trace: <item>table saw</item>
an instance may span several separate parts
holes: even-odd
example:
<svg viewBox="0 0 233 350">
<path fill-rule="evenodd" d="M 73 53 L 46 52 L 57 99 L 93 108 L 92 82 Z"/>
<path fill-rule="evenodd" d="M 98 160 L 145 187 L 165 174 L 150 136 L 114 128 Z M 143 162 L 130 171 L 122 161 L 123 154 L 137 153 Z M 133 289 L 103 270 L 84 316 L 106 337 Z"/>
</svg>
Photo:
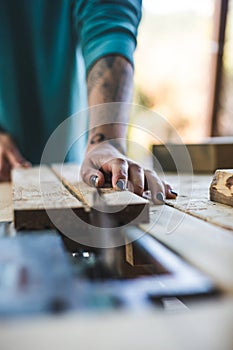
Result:
<svg viewBox="0 0 233 350">
<path fill-rule="evenodd" d="M 104 348 L 114 348 L 115 331 L 118 335 L 116 345 L 124 348 L 129 342 L 139 349 L 143 344 L 152 349 L 163 344 L 165 349 L 232 349 L 233 292 L 233 229 L 232 208 L 209 201 L 208 190 L 212 175 L 183 175 L 167 174 L 165 179 L 175 185 L 180 194 L 177 200 L 167 200 L 165 205 L 155 206 L 139 200 L 137 212 L 128 205 L 121 208 L 123 218 L 120 225 L 116 225 L 116 203 L 112 206 L 113 212 L 105 213 L 106 208 L 116 199 L 101 199 L 109 194 L 107 189 L 100 194 L 97 201 L 94 195 L 85 192 L 82 187 L 78 187 L 80 206 L 73 202 L 76 196 L 69 201 L 70 209 L 76 214 L 83 210 L 82 223 L 77 225 L 71 236 L 61 231 L 64 226 L 56 228 L 44 207 L 40 207 L 40 193 L 33 184 L 32 189 L 35 207 L 32 207 L 31 197 L 21 182 L 21 193 L 18 189 L 13 197 L 16 202 L 12 203 L 12 185 L 8 183 L 1 184 L 0 215 L 0 305 L 1 341 L 5 348 L 11 348 L 16 339 L 20 339 L 19 348 L 24 348 L 30 343 L 35 349 L 40 342 L 40 333 L 44 336 L 43 348 L 48 348 L 56 344 L 56 348 L 63 349 L 67 338 L 73 349 L 77 343 Z M 66 173 L 66 181 L 57 175 L 63 188 L 63 193 L 71 188 L 77 193 L 76 182 L 67 175 L 73 172 L 69 164 Z M 62 205 L 56 203 L 56 208 L 50 207 L 48 211 L 62 209 L 64 202 L 60 201 Z M 93 241 L 93 233 L 99 236 L 98 244 L 87 244 Z M 111 334 L 111 339 L 100 330 L 102 326 Z M 91 233 L 85 228 L 87 223 L 92 225 Z M 59 214 L 63 221 L 65 216 L 63 210 Z M 18 216 L 13 225 L 13 214 Z M 211 334 L 211 338 L 205 336 L 207 331 Z M 85 198 L 85 206 L 81 198 L 82 194 Z M 63 339 L 59 333 L 62 327 Z M 93 339 L 88 335 L 93 331 Z M 107 234 L 113 229 L 112 236 Z M 69 200 L 66 193 L 66 205 Z M 51 189 L 48 183 L 45 187 Z"/>
</svg>

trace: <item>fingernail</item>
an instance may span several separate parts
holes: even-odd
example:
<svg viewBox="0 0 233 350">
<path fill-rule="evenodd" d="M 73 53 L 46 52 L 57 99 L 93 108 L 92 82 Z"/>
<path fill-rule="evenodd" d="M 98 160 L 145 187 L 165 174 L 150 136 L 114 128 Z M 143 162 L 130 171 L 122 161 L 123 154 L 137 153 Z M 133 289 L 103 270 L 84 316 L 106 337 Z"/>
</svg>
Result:
<svg viewBox="0 0 233 350">
<path fill-rule="evenodd" d="M 156 196 L 157 200 L 161 201 L 161 202 L 165 203 L 165 198 L 163 193 L 162 192 L 158 192 Z"/>
<path fill-rule="evenodd" d="M 92 175 L 90 179 L 90 182 L 93 187 L 97 187 L 98 185 L 98 183 L 99 179 L 97 175 Z"/>
<path fill-rule="evenodd" d="M 22 167 L 27 168 L 31 167 L 33 165 L 29 162 L 23 162 L 21 165 Z"/>
<path fill-rule="evenodd" d="M 178 193 L 173 190 L 170 190 L 170 193 L 176 195 L 174 196 L 178 196 Z"/>
<path fill-rule="evenodd" d="M 146 199 L 151 200 L 151 192 L 149 191 L 144 191 L 142 197 Z"/>
<path fill-rule="evenodd" d="M 125 181 L 121 179 L 117 181 L 116 186 L 119 190 L 125 190 Z"/>
</svg>

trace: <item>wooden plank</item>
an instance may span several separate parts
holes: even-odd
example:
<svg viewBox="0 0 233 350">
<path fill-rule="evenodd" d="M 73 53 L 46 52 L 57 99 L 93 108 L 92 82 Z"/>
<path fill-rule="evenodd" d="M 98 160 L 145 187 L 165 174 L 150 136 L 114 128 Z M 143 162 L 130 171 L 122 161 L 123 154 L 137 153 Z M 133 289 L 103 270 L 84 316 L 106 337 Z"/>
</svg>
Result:
<svg viewBox="0 0 233 350">
<path fill-rule="evenodd" d="M 0 222 L 9 222 L 13 221 L 12 199 L 12 187 L 10 182 L 3 182 L 5 183 L 0 183 Z"/>
<path fill-rule="evenodd" d="M 103 198 L 101 210 L 94 202 L 94 197 L 97 193 L 96 189 L 92 188 L 84 183 L 78 177 L 80 168 L 76 165 L 67 165 L 54 165 L 52 170 L 48 166 L 35 167 L 28 169 L 16 169 L 12 171 L 13 191 L 14 215 L 15 229 L 40 229 L 65 226 L 70 226 L 74 232 L 76 228 L 79 230 L 84 227 L 87 222 L 93 224 L 93 217 L 96 218 L 96 225 L 102 227 L 105 223 L 102 218 L 102 212 L 106 213 L 108 217 L 108 222 L 106 227 L 117 227 L 129 223 L 149 222 L 149 202 L 146 200 L 130 192 L 126 191 L 121 192 L 110 189 L 102 189 Z M 75 227 L 71 227 L 75 222 L 68 219 L 68 212 L 72 215 L 70 209 L 82 220 L 76 220 Z M 90 210 L 95 215 L 89 214 Z M 60 231 L 64 232 L 64 229 Z"/>
<path fill-rule="evenodd" d="M 210 186 L 210 199 L 217 202 L 228 205 L 233 206 L 233 169 L 229 169 L 223 170 L 220 169 L 216 171 Z"/>
<path fill-rule="evenodd" d="M 185 144 L 153 145 L 154 163 L 155 168 L 156 166 L 157 159 L 162 167 L 164 171 L 171 172 L 176 172 L 177 168 L 173 158 L 174 155 L 181 154 L 185 157 L 185 147 L 186 147 L 191 159 L 192 165 L 192 169 L 186 169 L 187 165 L 184 164 L 184 169 L 181 170 L 185 172 L 193 170 L 195 174 L 196 173 L 210 173 L 214 171 L 219 168 L 228 168 L 232 166 L 232 157 L 231 157 L 233 150 L 233 138 L 229 138 L 228 140 L 224 138 L 219 138 L 222 140 L 217 140 L 217 138 L 210 138 L 202 143 L 194 144 Z M 178 165 L 181 167 L 181 164 Z"/>
<path fill-rule="evenodd" d="M 233 260 L 233 236 L 231 231 L 218 227 L 168 206 L 164 205 L 162 209 L 157 206 L 151 207 L 150 224 L 140 225 L 143 230 L 149 233 L 157 239 L 176 252 L 187 261 L 208 275 L 218 285 L 224 290 L 233 292 L 233 276 L 232 272 Z"/>
<path fill-rule="evenodd" d="M 55 227 L 48 214 L 54 215 L 62 220 L 63 216 L 68 210 L 72 209 L 79 213 L 83 212 L 83 205 L 79 200 L 72 196 L 68 190 L 63 186 L 61 182 L 51 170 L 46 166 L 38 167 L 40 166 L 27 169 L 14 169 L 12 173 L 13 191 L 14 221 L 16 229 L 41 229 Z"/>
<path fill-rule="evenodd" d="M 228 229 L 233 230 L 233 221 L 232 208 L 226 205 L 214 202 L 209 199 L 209 189 L 212 178 L 212 175 L 196 175 L 194 176 L 190 175 L 185 174 L 177 176 L 171 175 L 166 175 L 166 181 L 171 184 L 180 195 L 174 200 L 166 200 L 166 204 L 194 216 L 218 226 Z"/>
<path fill-rule="evenodd" d="M 102 211 L 108 214 L 109 220 L 114 225 L 119 226 L 131 223 L 136 224 L 149 222 L 149 201 L 141 197 L 140 197 L 129 191 L 117 191 L 112 188 L 100 188 L 102 204 Z M 96 193 L 97 193 L 95 188 L 89 186 L 82 181 L 79 174 L 80 170 L 79 166 L 75 164 L 55 164 L 51 166 L 53 170 L 67 188 L 80 200 L 88 207 L 94 211 L 98 209 L 94 200 Z"/>
</svg>

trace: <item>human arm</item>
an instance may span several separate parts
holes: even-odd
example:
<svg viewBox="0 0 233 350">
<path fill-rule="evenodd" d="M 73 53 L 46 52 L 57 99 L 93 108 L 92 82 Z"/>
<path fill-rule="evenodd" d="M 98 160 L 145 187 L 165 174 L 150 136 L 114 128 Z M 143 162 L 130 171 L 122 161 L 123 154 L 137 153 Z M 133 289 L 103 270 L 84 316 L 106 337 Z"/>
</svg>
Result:
<svg viewBox="0 0 233 350">
<path fill-rule="evenodd" d="M 127 187 L 133 192 L 141 196 L 145 190 L 150 190 L 152 199 L 154 203 L 160 203 L 162 198 L 161 193 L 168 198 L 176 198 L 175 194 L 171 192 L 171 187 L 160 180 L 156 172 L 143 169 L 138 163 L 126 157 L 126 144 L 128 123 L 129 109 L 132 95 L 133 77 L 133 66 L 124 57 L 118 56 L 107 56 L 102 58 L 92 67 L 87 78 L 89 110 L 89 135 L 85 158 L 82 167 L 81 173 L 84 181 L 90 185 L 98 187 L 103 187 L 107 179 L 110 179 L 112 186 L 117 189 L 122 189 Z"/>
<path fill-rule="evenodd" d="M 95 0 L 93 1 L 80 1 L 76 9 L 77 23 L 79 30 L 79 38 L 85 63 L 87 76 L 89 114 L 89 131 L 88 142 L 84 161 L 82 165 L 81 174 L 85 182 L 91 185 L 102 186 L 106 180 L 110 180 L 113 188 L 128 186 L 130 190 L 142 195 L 143 191 L 150 188 L 154 203 L 158 202 L 157 193 L 166 194 L 170 199 L 176 196 L 169 191 L 170 187 L 162 182 L 154 171 L 144 171 L 141 166 L 126 156 L 126 145 L 129 111 L 132 96 L 133 76 L 133 53 L 136 46 L 137 29 L 141 16 L 141 0 Z"/>
</svg>

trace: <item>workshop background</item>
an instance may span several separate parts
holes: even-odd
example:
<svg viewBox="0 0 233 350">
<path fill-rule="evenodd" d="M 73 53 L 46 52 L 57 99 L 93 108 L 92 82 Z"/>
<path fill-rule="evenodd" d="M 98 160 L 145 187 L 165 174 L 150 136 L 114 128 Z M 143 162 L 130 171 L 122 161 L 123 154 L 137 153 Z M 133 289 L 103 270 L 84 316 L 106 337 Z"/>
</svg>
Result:
<svg viewBox="0 0 233 350">
<path fill-rule="evenodd" d="M 169 122 L 180 135 L 184 143 L 197 143 L 210 136 L 226 136 L 233 135 L 233 58 L 233 1 L 207 0 L 163 0 L 143 0 L 143 15 L 139 30 L 138 44 L 135 56 L 135 91 L 134 102 L 158 113 Z M 155 131 L 159 128 L 159 132 L 163 134 L 165 141 L 174 141 L 169 128 L 161 131 L 161 125 L 156 125 L 156 120 L 149 111 L 143 114 L 144 123 L 148 130 Z M 132 137 L 140 141 L 143 146 L 149 149 L 154 142 L 153 138 L 137 130 Z M 216 81 L 216 72 L 221 69 L 221 80 Z M 137 158 L 132 146 L 129 153 Z M 219 32 L 225 30 L 222 37 L 219 37 Z"/>
<path fill-rule="evenodd" d="M 128 200 L 117 226 L 126 244 L 108 249 L 95 249 L 67 237 L 53 227 L 44 207 L 39 206 L 43 194 L 38 184 L 39 167 L 13 170 L 14 195 L 11 182 L 0 183 L 0 350 L 77 349 L 81 348 L 108 349 L 224 350 L 233 350 L 233 215 L 233 173 L 232 154 L 233 140 L 233 0 L 143 0 L 143 13 L 135 56 L 135 85 L 134 104 L 129 135 L 129 155 L 138 161 L 147 162 L 149 167 L 155 166 L 152 155 L 160 157 L 166 179 L 178 193 L 177 200 L 164 200 L 163 205 L 153 205 L 144 199 L 125 191 L 114 192 L 110 189 L 96 189 L 77 181 L 78 166 L 73 164 L 59 164 L 42 168 L 40 185 L 45 186 L 48 203 L 59 212 L 59 224 L 70 225 L 67 209 L 81 213 L 85 220 L 84 226 L 71 227 L 75 239 L 79 233 L 85 239 L 91 232 L 95 237 L 102 232 L 104 239 L 109 239 L 111 225 L 115 223 L 114 212 L 94 209 L 116 208 L 120 198 L 133 197 L 135 202 Z M 159 148 L 159 134 L 163 142 L 182 142 L 179 149 L 168 147 L 176 155 L 182 155 L 183 169 L 177 169 L 163 147 Z M 142 213 L 131 226 L 124 227 L 130 216 L 143 207 Z M 193 167 L 187 174 L 187 155 Z M 103 199 L 109 195 L 110 201 L 98 201 L 97 193 Z M 98 226 L 86 225 L 97 218 Z M 223 168 L 227 170 L 213 172 Z"/>
</svg>

